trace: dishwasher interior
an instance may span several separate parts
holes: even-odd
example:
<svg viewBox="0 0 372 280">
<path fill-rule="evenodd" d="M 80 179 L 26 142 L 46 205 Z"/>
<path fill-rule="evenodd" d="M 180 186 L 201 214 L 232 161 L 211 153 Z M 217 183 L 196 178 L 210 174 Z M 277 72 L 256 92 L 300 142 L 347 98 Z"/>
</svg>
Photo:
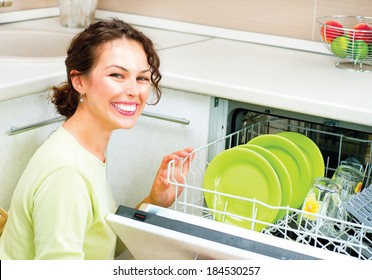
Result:
<svg viewBox="0 0 372 280">
<path fill-rule="evenodd" d="M 292 241 L 312 247 L 319 248 L 360 259 L 372 259 L 372 228 L 370 207 L 362 208 L 367 219 L 361 220 L 359 215 L 353 215 L 354 212 L 348 212 L 348 218 L 344 220 L 330 218 L 319 214 L 315 221 L 309 221 L 303 218 L 306 212 L 287 206 L 272 206 L 253 198 L 238 197 L 231 194 L 208 190 L 203 187 L 204 174 L 212 159 L 223 151 L 245 143 L 257 136 L 265 134 L 274 134 L 281 131 L 294 131 L 305 135 L 314 141 L 321 151 L 325 162 L 325 177 L 331 178 L 336 168 L 341 164 L 353 165 L 364 173 L 363 188 L 361 194 L 370 193 L 371 167 L 371 148 L 372 138 L 370 128 L 351 124 L 285 112 L 254 106 L 247 107 L 246 105 L 235 102 L 220 100 L 214 100 L 215 112 L 212 112 L 211 119 L 213 127 L 209 142 L 206 146 L 195 149 L 189 160 L 190 167 L 187 176 L 180 180 L 176 171 L 181 171 L 186 162 L 179 164 L 175 161 L 170 162 L 169 167 L 168 180 L 177 188 L 182 186 L 183 190 L 181 197 L 177 198 L 173 206 L 174 210 L 221 223 L 228 221 L 227 217 L 232 216 L 236 218 L 249 221 L 253 230 L 256 224 L 265 225 L 259 234 Z M 219 208 L 207 207 L 205 198 L 207 194 L 216 200 L 222 197 L 229 197 L 249 204 L 252 209 L 250 216 L 241 216 Z M 264 208 L 271 209 L 278 209 L 285 212 L 282 218 L 274 223 L 269 223 L 258 219 L 257 211 Z M 326 236 L 319 229 L 319 221 L 325 221 L 331 219 L 342 230 L 342 234 L 335 236 Z M 365 206 L 371 204 L 372 199 L 363 202 Z"/>
</svg>

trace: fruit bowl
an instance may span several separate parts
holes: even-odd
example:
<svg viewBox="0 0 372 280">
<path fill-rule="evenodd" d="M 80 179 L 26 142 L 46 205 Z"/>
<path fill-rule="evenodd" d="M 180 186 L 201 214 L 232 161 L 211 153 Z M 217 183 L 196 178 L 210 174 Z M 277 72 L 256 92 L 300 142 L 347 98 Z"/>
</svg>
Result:
<svg viewBox="0 0 372 280">
<path fill-rule="evenodd" d="M 330 52 L 340 59 L 335 65 L 339 68 L 348 69 L 358 71 L 372 71 L 372 45 L 372 17 L 354 16 L 327 16 L 318 18 L 318 23 L 320 26 L 320 35 L 324 44 Z"/>
</svg>

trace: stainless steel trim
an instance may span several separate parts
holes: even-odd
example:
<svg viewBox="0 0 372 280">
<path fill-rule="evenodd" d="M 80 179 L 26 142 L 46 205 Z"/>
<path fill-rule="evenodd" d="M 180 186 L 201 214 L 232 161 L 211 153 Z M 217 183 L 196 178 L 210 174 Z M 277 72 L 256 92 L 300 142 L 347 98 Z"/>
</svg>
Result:
<svg viewBox="0 0 372 280">
<path fill-rule="evenodd" d="M 8 130 L 7 134 L 10 136 L 11 136 L 28 131 L 34 129 L 52 124 L 58 122 L 64 121 L 65 119 L 65 117 L 61 116 L 53 118 L 43 121 L 35 123 L 21 127 L 13 127 L 13 126 Z"/>
<path fill-rule="evenodd" d="M 31 130 L 41 127 L 45 126 L 58 122 L 64 121 L 66 117 L 60 116 L 43 121 L 35 123 L 21 127 L 13 127 L 13 126 L 7 131 L 7 135 L 11 136 Z M 153 113 L 143 111 L 142 114 L 144 116 L 162 120 L 167 121 L 178 123 L 186 125 L 189 125 L 190 121 L 186 119 Z"/>
<path fill-rule="evenodd" d="M 164 115 L 159 114 L 155 113 L 147 112 L 143 111 L 142 114 L 144 116 L 158 119 L 168 121 L 182 124 L 187 125 L 191 124 L 190 123 L 190 121 L 186 119 L 182 118 L 180 118 Z"/>
</svg>

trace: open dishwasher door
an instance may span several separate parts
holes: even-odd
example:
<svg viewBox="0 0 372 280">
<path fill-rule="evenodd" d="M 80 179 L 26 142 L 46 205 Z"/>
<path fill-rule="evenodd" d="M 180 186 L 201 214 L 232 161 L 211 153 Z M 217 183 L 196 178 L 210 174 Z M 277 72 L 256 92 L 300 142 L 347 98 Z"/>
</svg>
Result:
<svg viewBox="0 0 372 280">
<path fill-rule="evenodd" d="M 114 230 L 127 247 L 135 259 L 144 260 L 156 259 L 160 260 L 205 259 L 227 259 L 231 260 L 246 259 L 262 260 L 267 259 L 290 260 L 348 259 L 353 259 L 348 256 L 317 248 L 272 236 L 264 236 L 260 233 L 198 217 L 168 209 L 144 203 L 139 210 L 120 205 L 115 214 L 108 214 L 107 219 Z"/>
</svg>

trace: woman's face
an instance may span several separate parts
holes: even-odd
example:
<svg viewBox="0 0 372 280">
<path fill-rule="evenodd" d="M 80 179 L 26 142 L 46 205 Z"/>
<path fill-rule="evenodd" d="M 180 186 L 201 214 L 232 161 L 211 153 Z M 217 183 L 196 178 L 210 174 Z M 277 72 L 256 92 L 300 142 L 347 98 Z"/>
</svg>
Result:
<svg viewBox="0 0 372 280">
<path fill-rule="evenodd" d="M 83 102 L 79 104 L 80 109 L 89 115 L 88 119 L 97 123 L 104 129 L 110 131 L 121 128 L 130 128 L 134 126 L 145 106 L 151 90 L 150 72 L 146 54 L 140 44 L 133 40 L 119 39 L 106 44 L 102 47 L 99 58 L 97 63 L 87 77 L 81 77 L 81 81 L 82 89 L 78 92 L 85 93 Z"/>
</svg>

